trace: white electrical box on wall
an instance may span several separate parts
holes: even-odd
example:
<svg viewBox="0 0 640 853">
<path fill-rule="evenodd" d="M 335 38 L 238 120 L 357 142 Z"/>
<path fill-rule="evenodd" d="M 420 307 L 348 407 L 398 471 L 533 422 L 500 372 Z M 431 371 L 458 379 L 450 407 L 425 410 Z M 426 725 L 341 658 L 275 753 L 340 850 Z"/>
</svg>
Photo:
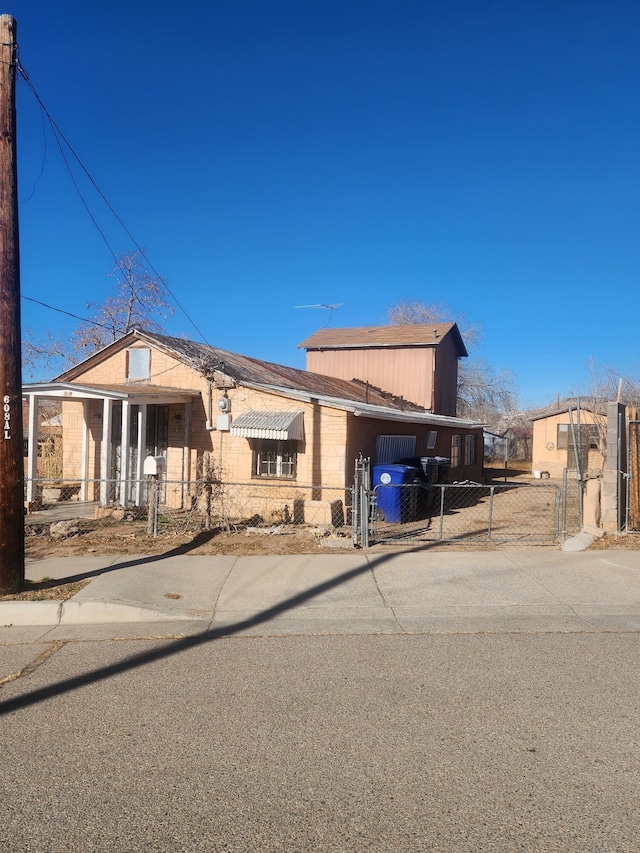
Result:
<svg viewBox="0 0 640 853">
<path fill-rule="evenodd" d="M 229 431 L 231 424 L 231 414 L 218 414 L 216 420 L 216 429 L 220 431 Z"/>
</svg>

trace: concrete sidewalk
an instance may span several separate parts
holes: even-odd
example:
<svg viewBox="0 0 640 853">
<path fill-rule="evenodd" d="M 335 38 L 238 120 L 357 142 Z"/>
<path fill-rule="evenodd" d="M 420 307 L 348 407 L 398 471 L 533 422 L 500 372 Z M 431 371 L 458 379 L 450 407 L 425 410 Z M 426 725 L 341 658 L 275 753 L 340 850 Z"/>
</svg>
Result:
<svg viewBox="0 0 640 853">
<path fill-rule="evenodd" d="M 158 635 L 173 636 L 217 629 L 245 635 L 494 632 L 640 632 L 640 552 L 627 550 L 570 552 L 536 549 L 505 551 L 427 551 L 381 554 L 335 554 L 287 556 L 149 556 L 54 558 L 27 562 L 27 578 L 92 579 L 86 587 L 66 602 L 0 602 L 0 642 Z"/>
</svg>

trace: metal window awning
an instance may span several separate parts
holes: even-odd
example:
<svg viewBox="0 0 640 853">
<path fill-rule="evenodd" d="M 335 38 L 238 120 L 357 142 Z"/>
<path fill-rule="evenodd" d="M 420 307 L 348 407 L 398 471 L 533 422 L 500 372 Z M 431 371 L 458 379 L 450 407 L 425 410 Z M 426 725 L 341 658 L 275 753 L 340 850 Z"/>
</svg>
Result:
<svg viewBox="0 0 640 853">
<path fill-rule="evenodd" d="M 231 435 L 240 437 L 285 440 L 303 440 L 303 429 L 304 411 L 255 411 L 251 410 L 243 413 L 233 420 L 230 431 Z"/>
</svg>

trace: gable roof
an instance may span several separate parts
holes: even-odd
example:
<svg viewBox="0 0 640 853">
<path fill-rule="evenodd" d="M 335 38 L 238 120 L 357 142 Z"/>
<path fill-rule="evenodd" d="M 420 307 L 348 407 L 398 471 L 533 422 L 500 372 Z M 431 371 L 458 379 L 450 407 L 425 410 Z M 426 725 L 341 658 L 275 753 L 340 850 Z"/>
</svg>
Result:
<svg viewBox="0 0 640 853">
<path fill-rule="evenodd" d="M 461 426 L 477 426 L 476 422 L 433 414 L 423 407 L 361 381 L 339 379 L 242 355 L 189 340 L 145 331 L 134 330 L 94 355 L 57 377 L 54 382 L 68 382 L 80 377 L 90 367 L 137 341 L 157 347 L 200 373 L 209 380 L 222 382 L 226 379 L 235 383 L 284 395 L 293 399 L 316 399 L 324 404 L 352 410 L 357 414 L 406 420 L 411 418 L 433 422 L 457 424 Z"/>
<path fill-rule="evenodd" d="M 570 408 L 575 414 L 578 409 L 594 415 L 606 415 L 606 403 L 595 401 L 591 398 L 585 397 L 583 398 L 567 398 L 559 404 L 557 402 L 549 406 L 543 408 L 528 416 L 528 420 L 535 421 L 564 414 L 568 415 Z"/>
<path fill-rule="evenodd" d="M 311 349 L 333 349 L 364 348 L 433 347 L 438 346 L 447 335 L 452 335 L 460 357 L 467 356 L 467 351 L 456 323 L 444 323 L 415 324 L 346 328 L 325 328 L 318 331 L 297 346 L 298 348 Z"/>
</svg>

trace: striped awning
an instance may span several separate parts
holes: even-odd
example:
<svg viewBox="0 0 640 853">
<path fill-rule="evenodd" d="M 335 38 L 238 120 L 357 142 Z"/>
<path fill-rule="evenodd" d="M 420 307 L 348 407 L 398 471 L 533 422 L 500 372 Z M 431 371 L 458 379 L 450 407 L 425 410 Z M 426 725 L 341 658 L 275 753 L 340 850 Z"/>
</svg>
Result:
<svg viewBox="0 0 640 853">
<path fill-rule="evenodd" d="M 303 440 L 303 411 L 254 411 L 250 410 L 233 419 L 230 432 L 234 436 L 249 438 L 256 438 L 286 440 Z"/>
</svg>

